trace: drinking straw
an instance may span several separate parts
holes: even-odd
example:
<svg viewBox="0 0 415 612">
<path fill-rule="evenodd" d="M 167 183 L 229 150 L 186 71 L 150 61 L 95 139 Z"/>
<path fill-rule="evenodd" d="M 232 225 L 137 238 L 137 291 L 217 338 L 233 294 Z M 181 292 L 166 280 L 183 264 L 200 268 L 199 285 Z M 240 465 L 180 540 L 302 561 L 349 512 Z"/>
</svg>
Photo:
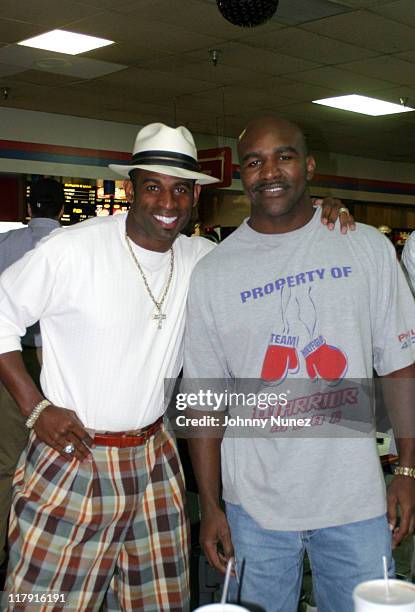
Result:
<svg viewBox="0 0 415 612">
<path fill-rule="evenodd" d="M 384 554 L 382 557 L 383 565 L 383 571 L 385 587 L 386 595 L 386 599 L 390 599 L 389 579 L 388 574 L 388 567 L 387 558 Z"/>
<path fill-rule="evenodd" d="M 234 558 L 230 557 L 228 561 L 227 566 L 225 577 L 224 585 L 221 599 L 220 603 L 225 605 L 226 601 L 230 578 L 231 573 L 234 562 Z"/>
</svg>

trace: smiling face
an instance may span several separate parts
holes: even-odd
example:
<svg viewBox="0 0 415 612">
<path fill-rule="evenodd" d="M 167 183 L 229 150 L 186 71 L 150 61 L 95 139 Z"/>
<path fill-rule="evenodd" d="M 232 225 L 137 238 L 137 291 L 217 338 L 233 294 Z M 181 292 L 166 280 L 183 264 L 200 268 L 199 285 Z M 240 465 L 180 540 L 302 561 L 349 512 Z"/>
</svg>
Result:
<svg viewBox="0 0 415 612">
<path fill-rule="evenodd" d="M 283 233 L 302 227 L 311 217 L 313 213 L 307 187 L 308 181 L 312 178 L 315 167 L 314 158 L 306 154 L 306 145 L 301 131 L 294 125 L 286 121 L 270 117 L 252 121 L 240 137 L 238 146 L 241 170 L 241 179 L 246 193 L 251 203 L 251 215 L 249 223 L 254 230 L 264 233 Z"/>
<path fill-rule="evenodd" d="M 168 250 L 181 230 L 186 226 L 190 218 L 192 207 L 197 203 L 200 192 L 200 185 L 196 184 L 194 180 L 180 178 L 149 171 L 138 169 L 134 171 L 133 182 L 127 180 L 125 187 L 127 198 L 131 205 L 127 220 L 127 232 L 131 239 L 145 249 L 161 252 Z"/>
</svg>

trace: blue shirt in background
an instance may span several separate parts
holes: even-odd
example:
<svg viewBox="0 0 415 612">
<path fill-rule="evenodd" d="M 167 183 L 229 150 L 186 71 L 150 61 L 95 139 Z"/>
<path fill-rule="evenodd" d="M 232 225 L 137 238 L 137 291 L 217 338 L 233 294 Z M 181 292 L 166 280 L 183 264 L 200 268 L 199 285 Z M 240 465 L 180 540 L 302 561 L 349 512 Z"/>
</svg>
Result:
<svg viewBox="0 0 415 612">
<path fill-rule="evenodd" d="M 54 219 L 40 217 L 38 218 L 32 218 L 27 227 L 8 231 L 0 235 L 0 274 L 7 268 L 23 256 L 25 253 L 34 248 L 37 242 L 54 230 L 60 227 L 60 222 Z M 27 329 L 27 333 L 22 339 L 22 345 L 28 347 L 41 347 L 41 341 L 39 323 L 36 323 Z"/>
</svg>

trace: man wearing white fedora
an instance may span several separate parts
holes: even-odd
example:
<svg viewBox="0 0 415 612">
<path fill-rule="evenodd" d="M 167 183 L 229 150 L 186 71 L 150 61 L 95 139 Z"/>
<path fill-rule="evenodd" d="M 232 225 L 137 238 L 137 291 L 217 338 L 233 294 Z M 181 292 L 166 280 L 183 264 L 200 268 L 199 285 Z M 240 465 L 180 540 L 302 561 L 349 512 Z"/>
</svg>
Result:
<svg viewBox="0 0 415 612">
<path fill-rule="evenodd" d="M 5 272 L 0 280 L 0 376 L 25 415 L 31 435 L 16 472 L 9 534 L 10 554 L 6 591 L 11 605 L 23 594 L 33 593 L 41 611 L 54 602 L 69 610 L 126 610 L 183 612 L 189 605 L 187 522 L 184 507 L 184 486 L 175 444 L 163 424 L 163 379 L 177 377 L 181 367 L 185 304 L 190 276 L 195 264 L 214 246 L 207 240 L 180 235 L 198 199 L 201 186 L 217 180 L 200 172 L 195 143 L 185 127 L 171 128 L 157 122 L 141 129 L 137 135 L 131 164 L 110 166 L 131 181 L 125 185 L 131 208 L 127 215 L 93 219 L 57 232 Z M 42 396 L 26 373 L 20 355 L 20 338 L 25 328 L 40 319 L 43 341 Z"/>
</svg>

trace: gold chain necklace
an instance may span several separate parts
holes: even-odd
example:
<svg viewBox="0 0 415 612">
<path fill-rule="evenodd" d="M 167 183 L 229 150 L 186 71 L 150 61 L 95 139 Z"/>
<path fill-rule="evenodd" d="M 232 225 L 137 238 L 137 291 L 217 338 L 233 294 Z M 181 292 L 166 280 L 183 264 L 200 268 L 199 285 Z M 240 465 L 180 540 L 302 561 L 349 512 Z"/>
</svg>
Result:
<svg viewBox="0 0 415 612">
<path fill-rule="evenodd" d="M 162 329 L 162 324 L 167 315 L 162 312 L 162 306 L 169 290 L 173 275 L 174 267 L 174 253 L 173 246 L 170 247 L 170 271 L 164 291 L 159 301 L 156 300 L 151 290 L 144 272 L 133 251 L 130 240 L 126 232 L 125 237 L 128 248 L 135 263 L 141 276 L 147 291 L 158 312 L 157 314 L 154 314 L 152 318 L 158 322 L 158 329 Z"/>
</svg>

